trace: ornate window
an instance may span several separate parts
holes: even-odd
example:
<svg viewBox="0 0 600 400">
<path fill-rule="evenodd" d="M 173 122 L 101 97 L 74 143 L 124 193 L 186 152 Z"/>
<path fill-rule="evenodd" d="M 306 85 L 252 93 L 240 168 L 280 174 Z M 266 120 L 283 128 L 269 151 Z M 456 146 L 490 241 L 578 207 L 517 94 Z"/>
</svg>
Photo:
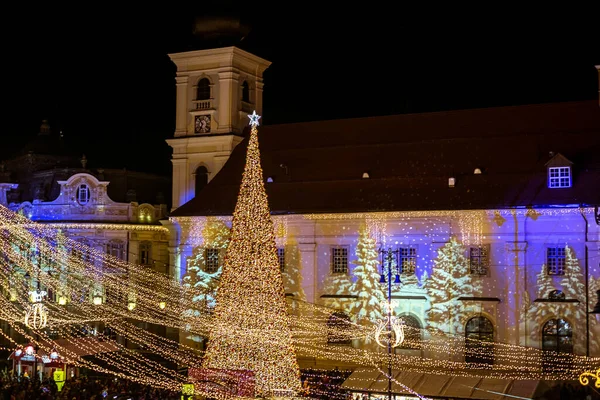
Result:
<svg viewBox="0 0 600 400">
<path fill-rule="evenodd" d="M 563 247 L 548 247 L 547 250 L 547 271 L 548 275 L 564 275 L 565 273 L 566 249 Z"/>
<path fill-rule="evenodd" d="M 206 78 L 202 78 L 198 83 L 197 87 L 196 100 L 207 100 L 211 98 L 210 81 Z"/>
<path fill-rule="evenodd" d="M 404 247 L 399 249 L 400 253 L 399 255 L 400 259 L 400 273 L 407 275 L 414 275 L 415 273 L 417 254 L 416 248 L 412 247 Z"/>
<path fill-rule="evenodd" d="M 571 360 L 570 354 L 573 354 L 573 331 L 570 323 L 563 319 L 549 319 L 544 325 L 542 331 L 543 367 L 545 371 L 551 370 L 555 368 L 564 368 Z"/>
<path fill-rule="evenodd" d="M 154 211 L 151 207 L 147 206 L 143 206 L 139 208 L 138 215 L 138 221 L 141 223 L 148 223 L 152 222 Z"/>
<path fill-rule="evenodd" d="M 567 166 L 568 167 L 552 167 L 548 168 L 548 188 L 566 188 L 571 187 L 571 168 Z"/>
<path fill-rule="evenodd" d="M 477 247 L 469 247 L 469 253 L 470 271 L 471 275 L 478 275 L 482 276 L 488 274 L 489 264 L 489 251 L 487 246 L 481 246 Z"/>
<path fill-rule="evenodd" d="M 327 322 L 327 327 L 328 343 L 337 344 L 343 344 L 347 345 L 351 344 L 351 331 L 350 329 L 352 325 L 349 316 L 342 312 L 333 312 L 330 316 Z"/>
<path fill-rule="evenodd" d="M 139 250 L 139 256 L 140 264 L 143 265 L 151 265 L 151 253 L 152 245 L 150 241 L 144 241 L 140 243 Z"/>
<path fill-rule="evenodd" d="M 344 274 L 348 272 L 348 247 L 333 247 L 331 250 L 332 262 L 331 260 L 332 266 L 331 272 L 335 274 Z"/>
<path fill-rule="evenodd" d="M 77 198 L 77 202 L 82 205 L 84 205 L 88 203 L 90 199 L 90 189 L 88 185 L 86 184 L 82 184 L 78 186 L 76 193 Z"/>
<path fill-rule="evenodd" d="M 125 260 L 125 245 L 123 241 L 121 240 L 116 239 L 109 241 L 106 245 L 106 253 L 115 257 L 122 260 Z"/>
<path fill-rule="evenodd" d="M 250 103 L 250 90 L 247 81 L 244 81 L 242 85 L 242 101 L 248 103 Z"/>
<path fill-rule="evenodd" d="M 204 166 L 200 166 L 196 169 L 195 174 L 195 196 L 199 196 L 198 195 L 203 188 L 207 185 L 208 181 L 208 172 L 206 167 Z"/>
<path fill-rule="evenodd" d="M 204 272 L 212 274 L 217 272 L 219 267 L 219 249 L 211 248 L 206 248 L 204 251 L 205 261 L 204 268 Z"/>
<path fill-rule="evenodd" d="M 478 316 L 468 320 L 465 329 L 465 363 L 479 364 L 476 366 L 481 368 L 481 364 L 486 365 L 484 364 L 492 365 L 494 362 L 494 329 L 490 320 L 482 316 Z"/>
<path fill-rule="evenodd" d="M 280 272 L 284 272 L 285 270 L 286 265 L 285 262 L 285 248 L 283 247 L 279 247 L 281 248 L 277 248 L 277 252 L 280 270 Z"/>
<path fill-rule="evenodd" d="M 418 319 L 410 315 L 404 315 L 399 318 L 403 321 L 404 327 L 404 341 L 399 348 L 403 349 L 421 349 L 422 344 L 421 325 Z"/>
</svg>

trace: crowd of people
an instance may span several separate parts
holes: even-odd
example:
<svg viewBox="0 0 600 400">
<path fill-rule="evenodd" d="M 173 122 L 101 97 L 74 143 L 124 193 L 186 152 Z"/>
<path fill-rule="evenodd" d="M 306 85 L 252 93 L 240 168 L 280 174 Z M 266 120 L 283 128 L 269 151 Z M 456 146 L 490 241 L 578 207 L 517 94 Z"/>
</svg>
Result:
<svg viewBox="0 0 600 400">
<path fill-rule="evenodd" d="M 180 393 L 157 389 L 125 380 L 110 378 L 93 378 L 81 377 L 67 380 L 60 391 L 54 381 L 50 377 L 42 380 L 27 377 L 5 374 L 1 374 L 0 379 L 0 400 L 123 400 L 178 400 L 182 397 Z"/>
<path fill-rule="evenodd" d="M 348 400 L 353 398 L 349 392 L 341 387 L 352 371 L 339 370 L 337 367 L 335 369 L 328 371 L 308 369 L 301 370 L 302 390 L 301 396 L 314 399 L 327 400 Z"/>
</svg>

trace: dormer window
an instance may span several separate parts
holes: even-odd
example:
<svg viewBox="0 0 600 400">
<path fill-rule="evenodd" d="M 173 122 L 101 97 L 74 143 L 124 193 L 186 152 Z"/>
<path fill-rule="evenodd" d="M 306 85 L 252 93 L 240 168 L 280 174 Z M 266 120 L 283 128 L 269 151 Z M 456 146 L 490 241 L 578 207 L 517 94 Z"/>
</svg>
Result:
<svg viewBox="0 0 600 400">
<path fill-rule="evenodd" d="M 567 166 L 565 167 L 552 167 L 548 168 L 548 188 L 567 188 L 571 187 L 571 168 Z"/>
<path fill-rule="evenodd" d="M 573 163 L 561 154 L 552 152 L 550 154 L 550 160 L 546 164 L 548 171 L 548 188 L 568 188 L 572 187 L 572 167 Z"/>
<path fill-rule="evenodd" d="M 76 192 L 77 198 L 77 202 L 82 205 L 84 205 L 88 203 L 90 199 L 90 190 L 88 185 L 86 184 L 81 184 L 77 189 L 77 194 Z"/>
</svg>

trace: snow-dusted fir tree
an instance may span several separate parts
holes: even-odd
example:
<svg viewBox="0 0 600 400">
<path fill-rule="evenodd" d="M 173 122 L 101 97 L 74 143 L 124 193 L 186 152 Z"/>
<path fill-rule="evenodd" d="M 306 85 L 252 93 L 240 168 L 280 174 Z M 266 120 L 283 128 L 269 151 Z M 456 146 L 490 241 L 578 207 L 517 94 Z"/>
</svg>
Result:
<svg viewBox="0 0 600 400">
<path fill-rule="evenodd" d="M 302 268 L 299 248 L 296 243 L 291 242 L 286 246 L 284 247 L 285 265 L 284 269 L 282 272 L 282 277 L 286 293 L 287 294 L 292 294 L 293 296 L 292 300 L 306 301 L 306 296 L 302 284 L 303 280 L 302 273 Z"/>
<path fill-rule="evenodd" d="M 225 251 L 229 243 L 230 237 L 230 228 L 222 221 L 217 219 L 209 218 L 206 223 L 202 231 L 203 243 L 194 249 L 192 256 L 188 259 L 187 272 L 183 279 L 184 285 L 195 290 L 196 294 L 193 300 L 201 308 L 209 307 L 212 308 L 215 306 L 215 296 L 219 280 L 221 274 Z M 213 249 L 217 251 L 219 255 L 218 259 L 219 263 L 218 268 L 214 272 L 206 270 L 206 261 L 207 249 Z M 188 311 L 195 314 L 196 310 L 190 310 Z"/>
<path fill-rule="evenodd" d="M 579 261 L 571 247 L 566 246 L 565 251 L 565 273 L 560 281 L 560 285 L 564 294 L 567 299 L 577 299 L 580 303 L 569 303 L 561 307 L 561 317 L 564 317 L 573 324 L 573 329 L 575 349 L 576 353 L 582 354 L 584 352 L 586 336 L 585 329 L 585 325 L 581 322 L 586 320 L 585 291 L 585 279 Z"/>
<path fill-rule="evenodd" d="M 424 284 L 430 297 L 431 306 L 428 312 L 428 319 L 431 326 L 446 332 L 456 330 L 458 321 L 457 314 L 459 309 L 458 298 L 462 296 L 472 297 L 478 295 L 481 289 L 481 282 L 470 273 L 469 262 L 465 255 L 465 247 L 453 237 L 445 245 L 438 250 L 438 255 L 434 261 L 432 274 Z"/>
<path fill-rule="evenodd" d="M 531 302 L 528 317 L 530 320 L 529 324 L 531 325 L 530 334 L 533 339 L 538 340 L 541 338 L 541 327 L 545 320 L 556 311 L 555 307 L 550 308 L 554 304 L 543 302 Z M 536 283 L 538 299 L 548 299 L 550 293 L 557 289 L 556 287 L 553 276 L 548 274 L 547 265 L 543 264 L 540 271 L 537 275 Z"/>
<path fill-rule="evenodd" d="M 332 273 L 325 279 L 323 293 L 325 296 L 330 295 L 339 296 L 337 297 L 321 297 L 321 304 L 324 306 L 347 313 L 351 304 L 353 299 L 350 297 L 343 297 L 346 296 L 350 296 L 351 292 L 352 282 L 349 275 L 345 273 Z"/>
<path fill-rule="evenodd" d="M 596 357 L 600 357 L 600 324 L 597 319 L 592 316 L 589 320 L 590 320 L 590 356 Z M 594 308 L 599 299 L 598 298 L 597 291 L 600 290 L 600 278 L 596 279 L 592 278 L 589 282 L 589 312 L 593 311 Z"/>
<path fill-rule="evenodd" d="M 382 306 L 382 303 L 386 302 L 386 295 L 383 290 L 383 286 L 380 282 L 379 262 L 375 239 L 370 237 L 369 229 L 365 226 L 360 228 L 358 241 L 355 252 L 357 258 L 354 261 L 355 266 L 353 273 L 355 280 L 350 289 L 351 292 L 359 297 L 351 303 L 348 311 L 355 320 L 360 323 L 374 322 L 385 317 L 385 310 Z"/>
</svg>

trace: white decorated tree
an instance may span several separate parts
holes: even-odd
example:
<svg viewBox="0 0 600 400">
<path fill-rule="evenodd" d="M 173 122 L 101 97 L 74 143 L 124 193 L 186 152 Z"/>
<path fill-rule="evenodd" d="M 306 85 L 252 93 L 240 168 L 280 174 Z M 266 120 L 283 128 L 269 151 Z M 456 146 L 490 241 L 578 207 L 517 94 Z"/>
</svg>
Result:
<svg viewBox="0 0 600 400">
<path fill-rule="evenodd" d="M 325 279 L 323 293 L 325 297 L 321 297 L 321 303 L 323 306 L 347 313 L 353 300 L 350 296 L 352 295 L 351 289 L 352 287 L 352 282 L 349 275 L 344 273 L 332 273 Z"/>
<path fill-rule="evenodd" d="M 600 323 L 592 315 L 589 320 L 590 320 L 590 356 L 599 357 L 600 355 Z M 589 282 L 589 297 L 590 301 L 589 308 L 590 313 L 594 308 L 599 299 L 598 298 L 597 291 L 600 290 L 600 278 L 596 279 L 592 278 Z"/>
<path fill-rule="evenodd" d="M 481 290 L 481 282 L 470 273 L 469 262 L 465 255 L 465 247 L 453 237 L 447 243 L 438 250 L 438 254 L 434 262 L 432 274 L 425 283 L 431 304 L 428 314 L 429 324 L 433 327 L 445 332 L 449 332 L 458 328 L 459 321 L 458 314 L 459 306 L 458 297 L 475 297 Z"/>
<path fill-rule="evenodd" d="M 359 237 L 355 252 L 357 258 L 354 262 L 355 266 L 353 273 L 355 280 L 351 287 L 350 291 L 359 297 L 351 303 L 348 311 L 353 318 L 358 322 L 374 322 L 385 317 L 385 311 L 382 306 L 382 303 L 387 301 L 380 279 L 379 262 L 375 239 L 371 238 L 367 226 L 362 226 L 359 232 Z"/>
<path fill-rule="evenodd" d="M 531 302 L 528 317 L 533 323 L 530 332 L 532 338 L 538 340 L 541 338 L 541 327 L 550 314 L 550 303 L 542 302 Z M 548 299 L 550 293 L 557 289 L 554 281 L 553 276 L 548 274 L 547 268 L 546 264 L 543 264 L 540 271 L 537 275 L 536 283 L 537 291 L 537 299 Z"/>
<path fill-rule="evenodd" d="M 199 309 L 207 307 L 212 308 L 215 306 L 215 297 L 219 281 L 221 275 L 225 252 L 230 240 L 230 228 L 222 221 L 217 219 L 209 218 L 206 223 L 202 231 L 203 244 L 194 249 L 192 256 L 188 259 L 187 268 L 187 273 L 183 279 L 183 284 L 187 287 L 193 288 L 195 292 L 194 301 Z M 206 249 L 214 249 L 218 251 L 219 257 L 218 256 L 219 265 L 216 271 L 207 271 L 206 266 L 207 262 L 206 257 Z M 188 310 L 189 313 L 197 314 L 197 310 Z"/>
<path fill-rule="evenodd" d="M 561 317 L 564 317 L 573 324 L 574 342 L 577 354 L 583 354 L 586 337 L 585 326 L 582 322 L 586 320 L 585 291 L 585 281 L 583 272 L 579 262 L 572 248 L 566 245 L 565 252 L 565 272 L 560 281 L 560 285 L 564 294 L 567 299 L 575 299 L 579 301 L 578 303 L 569 303 L 564 305 L 561 310 Z"/>
</svg>

